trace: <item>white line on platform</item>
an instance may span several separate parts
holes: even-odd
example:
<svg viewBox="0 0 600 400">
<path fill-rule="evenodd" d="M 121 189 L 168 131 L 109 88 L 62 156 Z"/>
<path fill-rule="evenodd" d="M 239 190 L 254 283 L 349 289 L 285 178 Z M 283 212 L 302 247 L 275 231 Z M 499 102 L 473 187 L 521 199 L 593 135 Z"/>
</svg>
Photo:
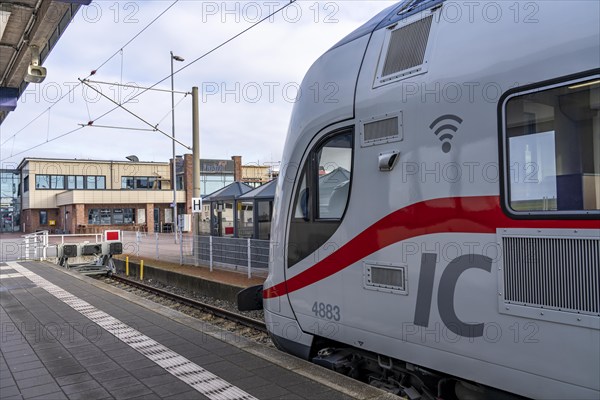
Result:
<svg viewBox="0 0 600 400">
<path fill-rule="evenodd" d="M 9 266 L 0 266 L 0 270 L 12 270 L 13 268 Z"/>
<path fill-rule="evenodd" d="M 125 343 L 163 368 L 174 376 L 183 381 L 205 396 L 212 400 L 252 400 L 254 397 L 201 367 L 115 318 L 46 280 L 28 269 L 15 262 L 7 262 L 9 266 L 51 294 L 94 322 Z"/>
<path fill-rule="evenodd" d="M 0 274 L 0 279 L 13 278 L 22 277 L 24 276 L 20 273 L 10 273 L 8 274 Z"/>
</svg>

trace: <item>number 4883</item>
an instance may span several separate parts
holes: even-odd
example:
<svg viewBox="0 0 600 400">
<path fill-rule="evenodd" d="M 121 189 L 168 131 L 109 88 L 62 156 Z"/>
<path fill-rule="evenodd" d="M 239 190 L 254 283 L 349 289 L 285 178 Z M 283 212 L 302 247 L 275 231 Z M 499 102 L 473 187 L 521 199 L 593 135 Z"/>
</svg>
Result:
<svg viewBox="0 0 600 400">
<path fill-rule="evenodd" d="M 315 316 L 325 319 L 337 321 L 340 321 L 341 315 L 340 307 L 336 305 L 328 304 L 320 302 L 316 302 L 313 304 L 312 311 Z"/>
</svg>

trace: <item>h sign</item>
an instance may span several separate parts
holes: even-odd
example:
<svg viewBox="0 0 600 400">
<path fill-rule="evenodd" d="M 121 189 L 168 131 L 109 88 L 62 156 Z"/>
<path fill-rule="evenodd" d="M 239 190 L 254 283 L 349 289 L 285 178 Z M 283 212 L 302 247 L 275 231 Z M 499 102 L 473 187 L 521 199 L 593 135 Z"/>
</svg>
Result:
<svg viewBox="0 0 600 400">
<path fill-rule="evenodd" d="M 202 211 L 202 198 L 200 197 L 196 198 L 192 198 L 192 213 L 198 213 Z"/>
</svg>

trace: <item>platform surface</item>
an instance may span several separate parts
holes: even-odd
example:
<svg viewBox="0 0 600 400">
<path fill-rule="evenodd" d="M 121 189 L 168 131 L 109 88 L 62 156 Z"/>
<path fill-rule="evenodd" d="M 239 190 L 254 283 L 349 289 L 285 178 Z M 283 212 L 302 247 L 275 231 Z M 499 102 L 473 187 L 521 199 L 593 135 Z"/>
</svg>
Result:
<svg viewBox="0 0 600 400">
<path fill-rule="evenodd" d="M 87 277 L 80 277 L 42 262 L 6 262 L 0 265 L 0 398 L 5 399 L 134 399 L 289 399 L 314 399 L 343 400 L 353 398 L 277 364 L 244 350 L 242 346 L 232 345 L 232 339 L 219 341 L 215 328 L 201 322 L 185 323 L 192 318 L 176 316 L 172 318 L 113 292 L 118 289 L 107 290 Z M 361 398 L 380 398 L 375 391 Z"/>
</svg>

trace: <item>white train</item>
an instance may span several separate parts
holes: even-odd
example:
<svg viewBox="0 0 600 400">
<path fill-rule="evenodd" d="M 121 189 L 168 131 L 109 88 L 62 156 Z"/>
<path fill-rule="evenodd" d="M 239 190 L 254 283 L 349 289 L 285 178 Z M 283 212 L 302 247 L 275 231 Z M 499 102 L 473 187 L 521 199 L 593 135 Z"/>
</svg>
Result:
<svg viewBox="0 0 600 400">
<path fill-rule="evenodd" d="M 291 118 L 275 202 L 270 270 L 262 292 L 265 317 L 277 347 L 409 398 L 478 399 L 525 397 L 545 399 L 598 399 L 600 395 L 600 1 L 458 2 L 407 0 L 382 12 L 320 57 L 307 73 Z"/>
</svg>

